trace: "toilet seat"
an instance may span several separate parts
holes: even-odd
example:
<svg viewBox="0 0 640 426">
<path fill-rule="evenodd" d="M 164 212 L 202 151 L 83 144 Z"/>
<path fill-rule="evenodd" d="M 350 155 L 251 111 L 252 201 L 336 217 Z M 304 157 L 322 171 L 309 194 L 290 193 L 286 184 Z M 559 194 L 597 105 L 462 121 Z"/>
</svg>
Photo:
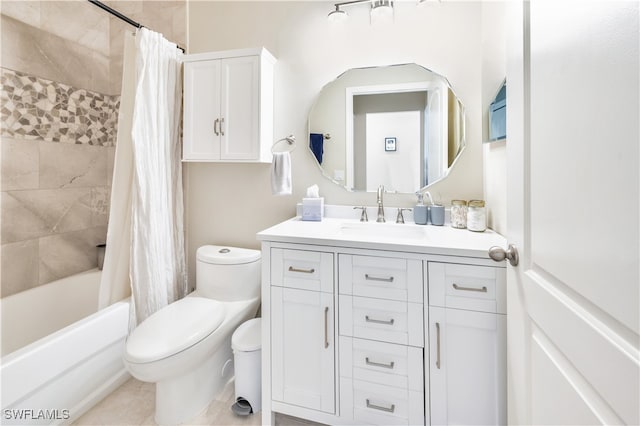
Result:
<svg viewBox="0 0 640 426">
<path fill-rule="evenodd" d="M 221 325 L 225 318 L 225 308 L 223 303 L 215 300 L 198 297 L 186 297 L 161 309 L 142 322 L 130 335 L 127 340 L 125 354 L 126 361 L 133 363 L 148 363 L 164 359 L 198 343 L 212 333 Z"/>
</svg>

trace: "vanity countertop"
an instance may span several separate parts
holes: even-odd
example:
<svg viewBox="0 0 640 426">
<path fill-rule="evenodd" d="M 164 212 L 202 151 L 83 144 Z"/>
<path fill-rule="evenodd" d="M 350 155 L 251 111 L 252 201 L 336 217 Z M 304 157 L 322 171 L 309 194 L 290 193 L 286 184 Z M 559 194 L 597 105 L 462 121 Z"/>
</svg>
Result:
<svg viewBox="0 0 640 426">
<path fill-rule="evenodd" d="M 379 250 L 389 250 L 428 254 L 478 257 L 488 259 L 488 249 L 493 246 L 506 247 L 506 239 L 495 231 L 475 232 L 464 229 L 456 229 L 449 226 L 417 225 L 413 223 L 400 224 L 392 223 L 361 222 L 356 219 L 327 217 L 318 222 L 301 220 L 299 215 L 262 231 L 257 234 L 258 240 L 264 241 L 359 248 Z"/>
</svg>

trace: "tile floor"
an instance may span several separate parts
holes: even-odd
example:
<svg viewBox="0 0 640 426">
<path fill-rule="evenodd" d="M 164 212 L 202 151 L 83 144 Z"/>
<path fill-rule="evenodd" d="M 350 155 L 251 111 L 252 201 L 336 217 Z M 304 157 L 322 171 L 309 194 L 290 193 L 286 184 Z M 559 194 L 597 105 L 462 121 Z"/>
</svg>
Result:
<svg viewBox="0 0 640 426">
<path fill-rule="evenodd" d="M 107 425 L 112 426 L 119 425 L 156 425 L 154 418 L 155 392 L 154 384 L 141 382 L 134 379 L 130 379 L 72 424 L 75 425 Z M 230 408 L 234 400 L 234 391 L 233 382 L 230 382 L 219 396 L 199 415 L 185 424 L 192 425 L 261 425 L 261 414 L 244 417 L 236 416 Z"/>
</svg>

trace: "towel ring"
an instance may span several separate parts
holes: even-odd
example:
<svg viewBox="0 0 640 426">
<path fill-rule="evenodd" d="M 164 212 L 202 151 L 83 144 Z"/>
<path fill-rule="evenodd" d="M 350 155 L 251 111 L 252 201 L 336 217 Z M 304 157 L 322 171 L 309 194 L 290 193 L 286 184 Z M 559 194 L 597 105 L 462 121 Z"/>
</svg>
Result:
<svg viewBox="0 0 640 426">
<path fill-rule="evenodd" d="M 296 146 L 295 141 L 295 136 L 292 134 L 288 136 L 277 141 L 272 145 L 271 150 L 272 154 L 275 154 L 277 152 L 290 152 L 294 150 Z"/>
</svg>

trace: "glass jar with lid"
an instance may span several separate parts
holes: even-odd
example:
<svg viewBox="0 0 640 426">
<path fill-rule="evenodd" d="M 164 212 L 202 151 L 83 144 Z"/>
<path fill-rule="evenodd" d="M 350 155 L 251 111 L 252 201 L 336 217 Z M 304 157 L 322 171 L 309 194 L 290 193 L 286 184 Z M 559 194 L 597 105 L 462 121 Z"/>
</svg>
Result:
<svg viewBox="0 0 640 426">
<path fill-rule="evenodd" d="M 451 205 L 451 213 L 450 217 L 451 225 L 454 228 L 463 229 L 467 227 L 467 202 L 464 200 L 452 200 Z"/>
<path fill-rule="evenodd" d="M 487 229 L 486 211 L 485 202 L 482 200 L 472 200 L 468 202 L 467 221 L 467 229 L 477 232 L 483 232 Z"/>
</svg>

